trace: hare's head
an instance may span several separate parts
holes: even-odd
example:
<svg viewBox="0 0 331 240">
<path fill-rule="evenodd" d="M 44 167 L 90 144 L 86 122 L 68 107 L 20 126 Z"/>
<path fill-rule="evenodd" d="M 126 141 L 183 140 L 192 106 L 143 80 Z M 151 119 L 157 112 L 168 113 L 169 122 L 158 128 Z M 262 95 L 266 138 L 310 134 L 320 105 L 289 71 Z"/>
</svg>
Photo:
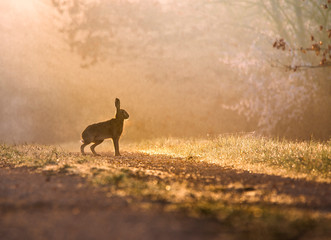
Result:
<svg viewBox="0 0 331 240">
<path fill-rule="evenodd" d="M 129 114 L 123 109 L 120 109 L 120 101 L 117 97 L 115 100 L 115 105 L 117 110 L 116 111 L 116 119 L 120 119 L 122 120 L 127 119 L 129 118 Z"/>
</svg>

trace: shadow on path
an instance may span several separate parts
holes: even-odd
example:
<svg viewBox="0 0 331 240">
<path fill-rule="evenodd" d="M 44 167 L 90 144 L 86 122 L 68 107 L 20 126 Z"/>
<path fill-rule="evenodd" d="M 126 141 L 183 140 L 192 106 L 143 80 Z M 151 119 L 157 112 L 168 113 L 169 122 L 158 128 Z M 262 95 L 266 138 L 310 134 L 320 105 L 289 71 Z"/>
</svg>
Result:
<svg viewBox="0 0 331 240">
<path fill-rule="evenodd" d="M 327 212 L 331 212 L 331 184 L 302 179 L 295 179 L 287 177 L 249 172 L 229 168 L 225 168 L 219 165 L 187 159 L 175 158 L 163 155 L 152 155 L 137 153 L 124 153 L 124 156 L 117 158 L 107 154 L 107 159 L 108 163 L 120 168 L 136 168 L 143 171 L 155 171 L 155 177 L 162 173 L 166 173 L 166 177 L 172 177 L 179 181 L 186 181 L 197 186 L 224 186 L 220 189 L 224 192 L 233 190 L 238 193 L 257 190 L 262 191 L 267 194 L 277 196 L 286 196 L 295 199 L 300 199 L 300 201 L 290 203 L 285 205 L 298 207 Z M 270 199 L 273 204 L 280 204 L 275 200 Z"/>
<path fill-rule="evenodd" d="M 0 239 L 83 239 L 191 239 L 218 239 L 224 237 L 229 240 L 236 234 L 227 231 L 216 221 L 191 218 L 186 216 L 170 213 L 162 212 L 157 209 L 148 211 L 137 208 L 132 203 L 128 204 L 125 198 L 109 197 L 99 188 L 86 184 L 85 180 L 77 176 L 55 175 L 49 179 L 44 174 L 34 173 L 26 168 L 20 168 L 10 169 L 0 168 Z"/>
</svg>

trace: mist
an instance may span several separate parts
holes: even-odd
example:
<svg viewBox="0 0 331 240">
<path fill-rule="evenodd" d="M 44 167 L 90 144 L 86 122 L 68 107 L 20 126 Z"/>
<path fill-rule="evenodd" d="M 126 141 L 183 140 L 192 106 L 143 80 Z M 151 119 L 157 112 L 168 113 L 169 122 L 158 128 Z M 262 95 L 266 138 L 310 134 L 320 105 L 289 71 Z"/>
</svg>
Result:
<svg viewBox="0 0 331 240">
<path fill-rule="evenodd" d="M 284 34 L 293 42 L 305 33 L 299 30 L 297 34 L 283 30 L 289 28 L 285 21 L 281 27 L 259 11 L 258 7 L 250 8 L 240 5 L 198 0 L 190 1 L 153 0 L 143 1 L 91 1 L 3 0 L 0 4 L 0 50 L 0 141 L 14 143 L 33 142 L 46 144 L 79 141 L 81 133 L 87 125 L 113 118 L 115 114 L 114 99 L 120 98 L 122 107 L 130 114 L 130 119 L 126 121 L 122 138 L 133 141 L 157 137 L 199 137 L 216 136 L 220 134 L 255 131 L 265 135 L 299 138 L 308 138 L 312 135 L 321 139 L 328 139 L 331 135 L 330 121 L 331 117 L 330 103 L 331 79 L 330 68 L 293 72 L 274 67 L 270 62 L 314 61 L 314 58 L 303 58 L 283 53 L 272 48 L 273 39 Z M 314 27 L 310 19 L 304 18 L 303 28 Z M 330 27 L 330 22 L 325 22 L 325 28 Z"/>
</svg>

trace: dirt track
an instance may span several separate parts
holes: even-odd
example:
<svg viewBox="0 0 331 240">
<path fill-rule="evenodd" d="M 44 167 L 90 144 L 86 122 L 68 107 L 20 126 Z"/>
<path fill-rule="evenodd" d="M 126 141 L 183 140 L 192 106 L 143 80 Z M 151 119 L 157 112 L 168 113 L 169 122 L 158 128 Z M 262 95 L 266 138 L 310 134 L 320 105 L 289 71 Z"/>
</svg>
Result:
<svg viewBox="0 0 331 240">
<path fill-rule="evenodd" d="M 164 212 L 158 203 L 153 203 L 155 207 L 147 211 L 137 207 L 135 203 L 129 203 L 125 197 L 107 196 L 101 188 L 93 187 L 82 178 L 77 176 L 57 175 L 50 176 L 34 172 L 26 168 L 8 168 L 2 167 L 0 171 L 0 239 L 232 239 L 237 237 L 235 232 L 231 232 L 220 223 L 211 219 L 196 219 L 177 213 Z M 226 193 L 231 193 L 229 198 L 241 196 L 248 192 L 262 191 L 264 195 L 257 195 L 254 199 L 264 204 L 284 205 L 302 209 L 316 210 L 325 213 L 331 213 L 331 184 L 321 183 L 239 171 L 205 163 L 161 156 L 152 156 L 141 154 L 126 154 L 119 159 L 111 156 L 103 156 L 108 160 L 110 165 L 120 168 L 138 169 L 147 173 L 150 178 L 161 178 L 171 181 L 186 181 L 197 188 L 202 187 L 220 185 L 229 187 L 221 190 Z M 291 204 L 274 201 L 269 195 L 284 196 L 295 199 Z M 242 202 L 249 201 L 245 198 Z"/>
<path fill-rule="evenodd" d="M 272 196 L 285 196 L 290 199 L 292 199 L 291 203 L 286 203 L 286 205 L 291 205 L 295 207 L 322 211 L 331 213 L 331 184 L 292 178 L 243 171 L 230 168 L 225 168 L 216 164 L 211 164 L 203 162 L 178 158 L 171 158 L 167 156 L 157 155 L 159 156 L 153 156 L 145 154 L 126 154 L 119 159 L 109 156 L 109 164 L 119 168 L 132 168 L 147 172 L 149 176 L 160 177 L 166 180 L 173 181 L 185 181 L 193 185 L 197 188 L 207 186 L 222 186 L 222 192 L 229 193 L 233 195 L 242 195 L 243 192 L 259 193 L 263 192 L 263 196 L 257 194 L 259 198 L 254 198 L 253 202 L 259 202 L 284 205 L 285 203 L 277 201 L 277 199 L 272 199 Z"/>
<path fill-rule="evenodd" d="M 127 239 L 203 239 L 201 238 L 212 239 L 220 233 L 220 225 L 215 222 L 195 219 L 168 213 L 162 213 L 157 209 L 153 211 L 145 211 L 137 209 L 133 206 L 129 206 L 124 198 L 108 197 L 99 189 L 88 185 L 82 178 L 70 176 L 53 176 L 50 180 L 42 174 L 32 173 L 27 169 L 19 169 L 0 169 L 0 239 Z"/>
</svg>

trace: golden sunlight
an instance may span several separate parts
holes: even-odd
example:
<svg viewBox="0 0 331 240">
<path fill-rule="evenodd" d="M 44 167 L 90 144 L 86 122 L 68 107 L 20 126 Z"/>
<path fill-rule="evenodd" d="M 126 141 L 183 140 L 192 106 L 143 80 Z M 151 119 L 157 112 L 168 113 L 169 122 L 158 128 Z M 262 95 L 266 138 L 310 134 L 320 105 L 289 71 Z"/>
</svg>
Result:
<svg viewBox="0 0 331 240">
<path fill-rule="evenodd" d="M 331 0 L 308 1 L 278 0 L 246 0 L 236 1 L 214 0 L 0 0 L 0 239 L 64 239 L 67 235 L 71 239 L 195 239 L 199 240 L 226 239 L 268 240 L 289 239 L 330 239 L 331 206 L 331 83 L 329 49 L 331 42 Z"/>
<path fill-rule="evenodd" d="M 23 12 L 27 12 L 35 10 L 36 6 L 40 1 L 34 0 L 28 0 L 30 1 L 22 0 L 4 0 L 0 1 L 5 5 L 6 4 L 15 9 L 16 10 L 20 10 L 23 14 Z"/>
</svg>

